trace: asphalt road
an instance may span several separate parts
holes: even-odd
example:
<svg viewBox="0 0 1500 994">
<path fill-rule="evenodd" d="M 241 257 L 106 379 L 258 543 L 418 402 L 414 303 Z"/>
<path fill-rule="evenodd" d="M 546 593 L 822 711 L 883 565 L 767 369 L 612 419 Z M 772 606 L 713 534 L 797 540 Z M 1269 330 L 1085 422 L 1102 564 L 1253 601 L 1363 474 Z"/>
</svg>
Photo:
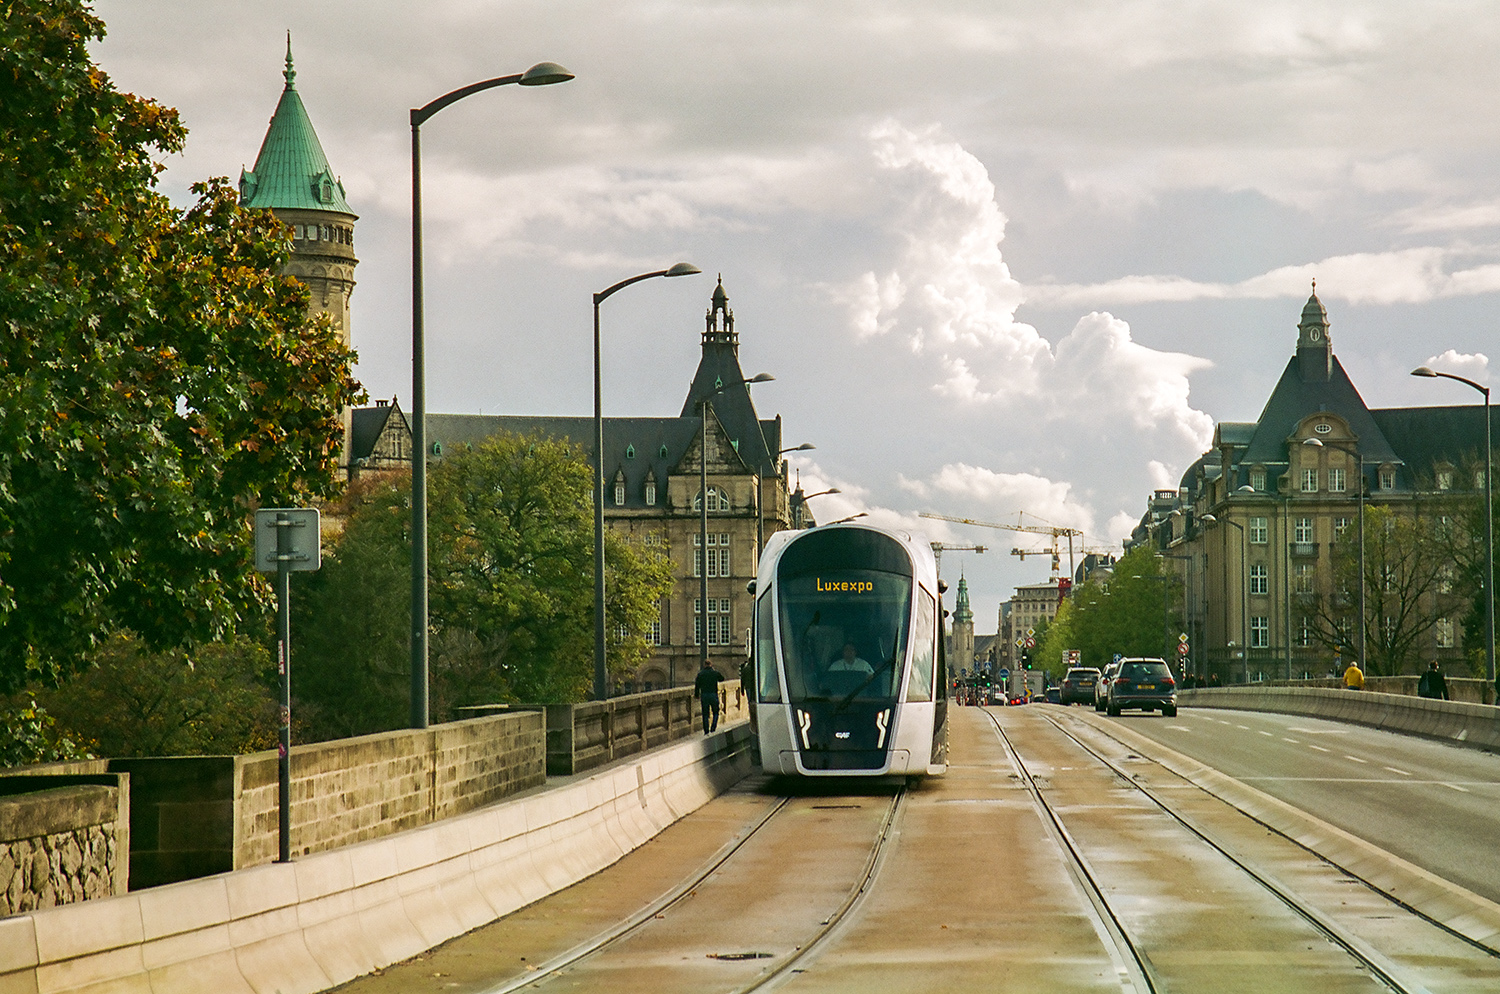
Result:
<svg viewBox="0 0 1500 994">
<path fill-rule="evenodd" d="M 1305 811 L 1490 900 L 1500 900 L 1500 756 L 1362 727 L 1297 716 L 1184 707 L 1175 718 L 1133 713 L 1104 721 L 1116 722 Z"/>
</svg>

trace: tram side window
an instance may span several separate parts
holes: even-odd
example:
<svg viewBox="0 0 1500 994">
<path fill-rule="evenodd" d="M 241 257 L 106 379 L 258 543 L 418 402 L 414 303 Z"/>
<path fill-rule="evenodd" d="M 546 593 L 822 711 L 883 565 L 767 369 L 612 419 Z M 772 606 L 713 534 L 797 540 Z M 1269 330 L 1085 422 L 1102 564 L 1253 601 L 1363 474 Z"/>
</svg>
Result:
<svg viewBox="0 0 1500 994">
<path fill-rule="evenodd" d="M 775 647 L 774 616 L 770 603 L 770 594 L 765 594 L 758 599 L 756 607 L 756 651 L 755 666 L 758 684 L 758 697 L 761 702 L 776 703 L 782 700 L 777 672 Z"/>
<path fill-rule="evenodd" d="M 936 696 L 939 701 L 946 700 L 949 695 L 949 689 L 948 678 L 946 674 L 945 640 L 941 637 L 936 640 L 937 650 L 936 677 L 935 684 L 937 692 Z"/>
<path fill-rule="evenodd" d="M 934 639 L 935 602 L 925 589 L 919 588 L 916 609 L 916 617 L 912 629 L 911 671 L 905 700 L 909 702 L 922 702 L 931 701 L 933 697 Z"/>
</svg>

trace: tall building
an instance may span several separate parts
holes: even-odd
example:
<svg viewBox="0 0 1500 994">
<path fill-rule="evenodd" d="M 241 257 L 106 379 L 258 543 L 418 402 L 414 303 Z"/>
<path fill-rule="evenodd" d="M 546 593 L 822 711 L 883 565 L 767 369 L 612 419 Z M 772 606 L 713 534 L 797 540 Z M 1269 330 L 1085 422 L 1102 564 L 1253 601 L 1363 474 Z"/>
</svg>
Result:
<svg viewBox="0 0 1500 994">
<path fill-rule="evenodd" d="M 648 690 L 692 682 L 698 666 L 700 639 L 706 639 L 710 659 L 722 674 L 736 675 L 747 652 L 753 601 L 745 586 L 758 573 L 759 555 L 771 533 L 793 526 L 780 417 L 760 419 L 739 361 L 739 338 L 721 279 L 712 294 L 701 339 L 701 359 L 678 417 L 604 418 L 605 519 L 628 543 L 671 556 L 675 582 L 646 638 L 655 648 L 652 659 L 637 672 L 636 685 Z M 431 414 L 427 418 L 428 457 L 432 462 L 501 431 L 569 440 L 593 457 L 593 418 Z M 353 472 L 406 468 L 410 459 L 410 428 L 398 404 L 381 402 L 353 412 L 350 455 Z M 708 535 L 702 535 L 700 473 L 707 476 Z M 704 570 L 709 585 L 706 603 L 699 589 Z"/>
<path fill-rule="evenodd" d="M 310 292 L 309 313 L 329 315 L 346 349 L 352 346 L 349 305 L 355 282 L 354 225 L 358 218 L 347 203 L 342 183 L 332 170 L 295 85 L 295 74 L 289 36 L 284 71 L 285 85 L 252 169 L 240 171 L 239 192 L 244 207 L 268 209 L 290 229 L 294 251 L 285 271 L 306 285 Z M 344 412 L 346 441 L 350 417 Z"/>
<path fill-rule="evenodd" d="M 1483 480 L 1472 468 L 1483 460 L 1484 412 L 1479 405 L 1369 409 L 1333 351 L 1327 312 L 1314 291 L 1301 312 L 1294 352 L 1256 422 L 1216 424 L 1212 446 L 1184 473 L 1177 491 L 1155 491 L 1128 545 L 1148 545 L 1164 555 L 1183 581 L 1190 651 L 1186 671 L 1224 681 L 1325 674 L 1359 653 L 1358 583 L 1348 590 L 1337 578 L 1339 540 L 1360 521 L 1361 511 L 1380 506 L 1410 519 L 1429 517 L 1432 529 L 1448 527 L 1456 498 L 1477 499 Z M 1397 609 L 1394 573 L 1388 583 L 1366 583 L 1365 640 L 1369 644 L 1414 623 L 1416 635 L 1407 650 L 1385 642 L 1366 659 L 1412 670 L 1423 660 L 1458 663 L 1463 652 L 1459 622 L 1468 602 L 1465 593 L 1439 580 Z"/>
<path fill-rule="evenodd" d="M 952 617 L 949 665 L 952 672 L 962 674 L 973 669 L 975 662 L 975 640 L 973 618 L 966 579 L 962 574 L 957 587 L 955 608 Z"/>
</svg>

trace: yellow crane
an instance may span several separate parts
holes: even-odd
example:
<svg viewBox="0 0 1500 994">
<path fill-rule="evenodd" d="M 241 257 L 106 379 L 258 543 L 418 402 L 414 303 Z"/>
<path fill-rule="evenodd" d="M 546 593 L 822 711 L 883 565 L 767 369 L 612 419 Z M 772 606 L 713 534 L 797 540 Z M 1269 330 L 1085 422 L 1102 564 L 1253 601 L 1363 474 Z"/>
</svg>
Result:
<svg viewBox="0 0 1500 994">
<path fill-rule="evenodd" d="M 1068 543 L 1070 567 L 1069 576 L 1077 568 L 1074 559 L 1074 536 L 1082 538 L 1085 533 L 1078 529 L 1048 525 L 1026 525 L 1022 521 L 1025 512 L 1018 512 L 1018 520 L 1015 524 L 991 522 L 927 512 L 920 512 L 919 517 L 977 526 L 1050 536 L 1051 540 L 1050 549 L 1012 549 L 1010 553 L 1023 559 L 1027 556 L 1046 553 L 1051 555 L 1053 579 L 1061 576 L 1059 539 L 1066 536 Z"/>
</svg>

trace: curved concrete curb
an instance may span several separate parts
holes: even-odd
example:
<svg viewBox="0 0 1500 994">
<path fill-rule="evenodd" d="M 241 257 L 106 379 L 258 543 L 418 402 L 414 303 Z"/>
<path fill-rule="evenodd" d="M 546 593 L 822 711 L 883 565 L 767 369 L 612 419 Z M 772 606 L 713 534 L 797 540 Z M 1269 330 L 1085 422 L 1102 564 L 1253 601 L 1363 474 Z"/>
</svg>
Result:
<svg viewBox="0 0 1500 994">
<path fill-rule="evenodd" d="M 1426 699 L 1400 695 L 1316 688 L 1266 687 L 1196 689 L 1178 693 L 1181 706 L 1220 708 L 1301 715 L 1370 726 L 1387 731 L 1430 738 L 1472 748 L 1500 751 L 1500 708 L 1486 705 Z"/>
<path fill-rule="evenodd" d="M 606 867 L 740 780 L 751 768 L 749 726 L 739 725 L 707 738 L 668 746 L 584 779 L 393 836 L 309 856 L 293 863 L 269 865 L 0 920 L 0 992 L 253 992 L 257 994 L 311 994 L 404 959 L 560 890 Z"/>
</svg>

